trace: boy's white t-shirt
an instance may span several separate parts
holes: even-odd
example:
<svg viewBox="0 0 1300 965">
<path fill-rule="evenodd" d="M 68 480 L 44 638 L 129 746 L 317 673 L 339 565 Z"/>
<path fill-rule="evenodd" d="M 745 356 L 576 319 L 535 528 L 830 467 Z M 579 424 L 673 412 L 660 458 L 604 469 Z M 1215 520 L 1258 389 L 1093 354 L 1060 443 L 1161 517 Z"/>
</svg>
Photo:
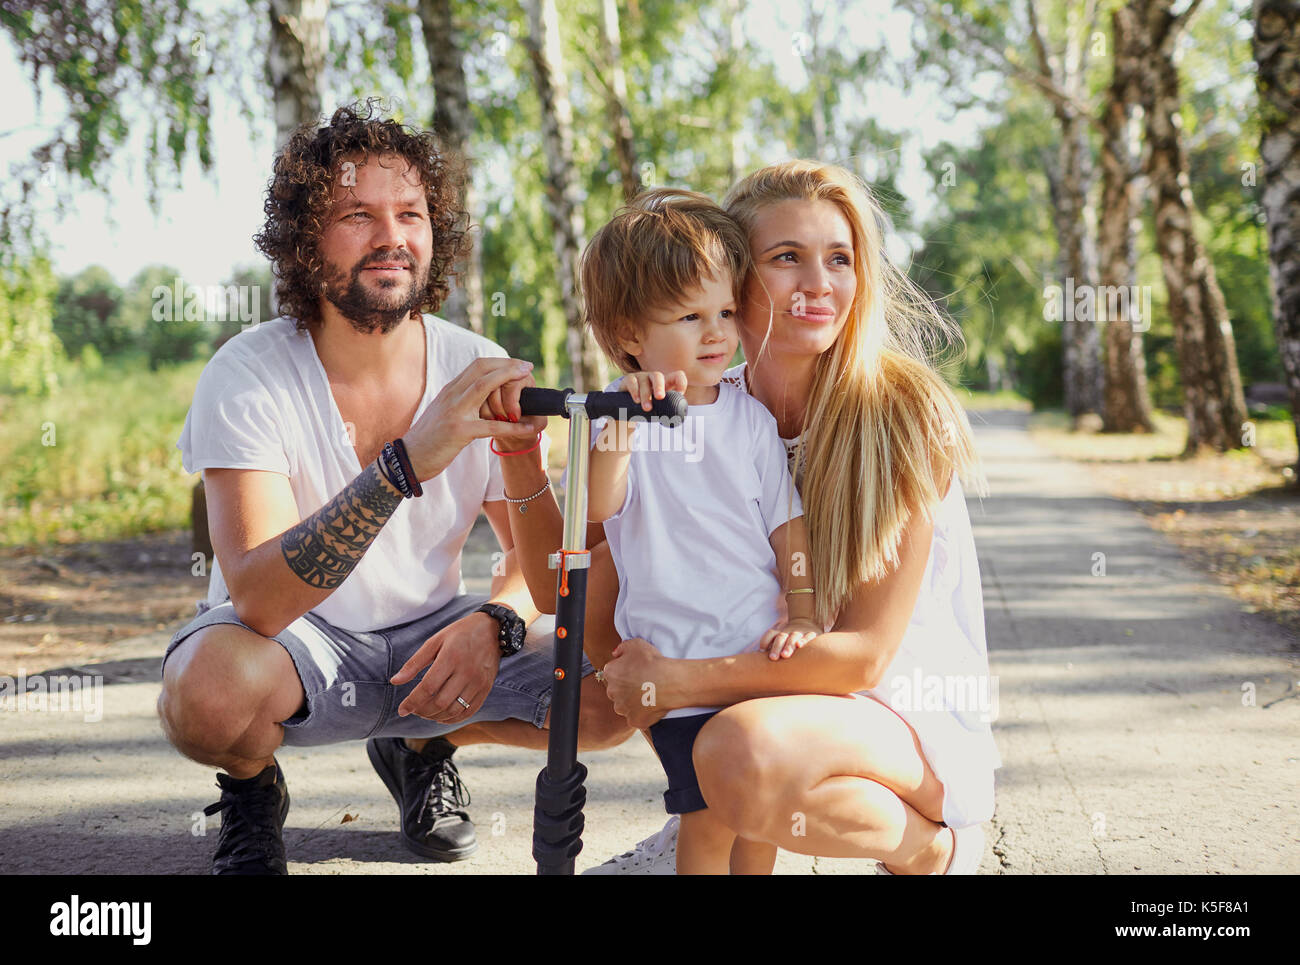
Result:
<svg viewBox="0 0 1300 965">
<path fill-rule="evenodd" d="M 782 584 L 769 536 L 780 526 L 803 512 L 789 472 L 774 417 L 759 402 L 727 385 L 720 385 L 718 399 L 709 406 L 690 406 L 684 424 L 672 429 L 651 422 L 638 425 L 633 436 L 626 498 L 622 507 L 603 524 L 620 580 L 614 621 L 622 639 L 640 636 L 669 658 L 700 659 L 728 656 L 755 649 L 760 637 L 785 614 Z M 689 716 L 720 708 L 694 707 L 669 711 L 667 717 Z M 605 420 L 598 420 L 591 429 L 594 443 Z"/>
<path fill-rule="evenodd" d="M 287 475 L 301 520 L 309 517 L 337 495 L 362 471 L 311 336 L 283 316 L 242 332 L 223 345 L 203 369 L 178 444 L 187 473 L 218 467 L 260 470 Z M 349 577 L 311 611 L 338 628 L 359 632 L 390 628 L 434 612 L 465 590 L 461 575 L 461 550 L 484 503 L 505 498 L 498 458 L 490 454 L 487 438 L 471 441 L 441 474 L 424 484 L 422 497 L 402 500 Z M 440 390 L 478 357 L 506 357 L 506 352 L 490 340 L 431 315 L 424 316 L 427 379 L 413 425 Z M 219 564 L 214 562 L 206 602 L 215 607 L 229 595 Z"/>
</svg>

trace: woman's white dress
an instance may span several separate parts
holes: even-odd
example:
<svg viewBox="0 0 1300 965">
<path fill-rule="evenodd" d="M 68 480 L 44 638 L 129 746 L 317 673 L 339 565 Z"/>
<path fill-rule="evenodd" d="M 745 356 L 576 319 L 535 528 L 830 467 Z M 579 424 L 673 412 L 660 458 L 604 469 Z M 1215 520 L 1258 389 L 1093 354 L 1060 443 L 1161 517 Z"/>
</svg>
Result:
<svg viewBox="0 0 1300 965">
<path fill-rule="evenodd" d="M 991 724 L 997 713 L 997 680 L 989 672 L 978 561 L 966 503 L 960 482 L 955 479 L 935 515 L 931 549 L 916 606 L 898 650 L 877 688 L 865 693 L 896 711 L 916 732 L 929 765 L 945 787 L 943 819 L 952 828 L 985 822 L 994 813 L 993 773 L 1002 763 L 991 733 Z M 748 392 L 743 363 L 728 370 L 722 380 Z M 793 469 L 797 440 L 784 440 Z"/>
</svg>

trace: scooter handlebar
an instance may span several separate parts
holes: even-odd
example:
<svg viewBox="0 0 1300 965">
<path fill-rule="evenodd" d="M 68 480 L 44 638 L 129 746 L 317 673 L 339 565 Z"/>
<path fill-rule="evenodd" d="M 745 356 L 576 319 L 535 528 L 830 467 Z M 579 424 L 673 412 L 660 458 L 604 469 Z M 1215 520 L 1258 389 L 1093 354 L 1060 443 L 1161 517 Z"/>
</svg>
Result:
<svg viewBox="0 0 1300 965">
<path fill-rule="evenodd" d="M 609 417 L 622 421 L 643 421 L 655 419 L 668 426 L 680 425 L 688 409 L 684 394 L 670 389 L 663 399 L 653 399 L 651 411 L 647 412 L 626 392 L 587 392 L 584 407 L 590 420 Z M 520 407 L 523 415 L 568 416 L 567 399 L 573 393 L 572 389 L 549 389 L 530 387 L 522 390 L 520 396 Z"/>
</svg>

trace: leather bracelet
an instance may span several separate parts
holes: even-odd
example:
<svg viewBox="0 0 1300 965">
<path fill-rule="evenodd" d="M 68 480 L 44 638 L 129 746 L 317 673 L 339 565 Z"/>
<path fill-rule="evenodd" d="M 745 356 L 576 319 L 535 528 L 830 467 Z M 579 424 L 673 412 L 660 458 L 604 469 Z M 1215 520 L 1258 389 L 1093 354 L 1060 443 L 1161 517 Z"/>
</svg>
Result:
<svg viewBox="0 0 1300 965">
<path fill-rule="evenodd" d="M 422 487 L 415 473 L 403 440 L 400 437 L 393 441 L 393 445 L 406 476 L 414 497 L 419 497 L 423 495 Z"/>
<path fill-rule="evenodd" d="M 386 443 L 379 457 L 387 464 L 392 481 L 405 498 L 413 498 L 414 494 L 409 484 L 405 471 L 402 466 L 396 450 L 392 443 Z"/>
</svg>

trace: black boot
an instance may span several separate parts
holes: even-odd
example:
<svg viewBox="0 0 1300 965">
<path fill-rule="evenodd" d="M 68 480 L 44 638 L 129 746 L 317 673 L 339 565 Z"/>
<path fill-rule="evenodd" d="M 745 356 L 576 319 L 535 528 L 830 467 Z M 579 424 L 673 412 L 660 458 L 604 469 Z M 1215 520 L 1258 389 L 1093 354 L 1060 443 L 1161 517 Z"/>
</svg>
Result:
<svg viewBox="0 0 1300 965">
<path fill-rule="evenodd" d="M 469 794 L 451 757 L 456 748 L 443 738 L 433 738 L 420 753 L 409 750 L 401 738 L 372 738 L 367 743 L 367 753 L 376 770 L 398 805 L 403 839 L 409 850 L 423 857 L 445 862 L 461 860 L 470 856 L 477 848 L 476 831 L 464 808 L 470 803 Z"/>
<path fill-rule="evenodd" d="M 287 785 L 277 762 L 269 766 L 253 779 L 240 780 L 218 773 L 217 781 L 222 793 L 220 801 L 205 808 L 203 814 L 210 816 L 222 811 L 222 824 L 211 868 L 214 875 L 288 875 L 282 832 L 290 803 Z"/>
</svg>

